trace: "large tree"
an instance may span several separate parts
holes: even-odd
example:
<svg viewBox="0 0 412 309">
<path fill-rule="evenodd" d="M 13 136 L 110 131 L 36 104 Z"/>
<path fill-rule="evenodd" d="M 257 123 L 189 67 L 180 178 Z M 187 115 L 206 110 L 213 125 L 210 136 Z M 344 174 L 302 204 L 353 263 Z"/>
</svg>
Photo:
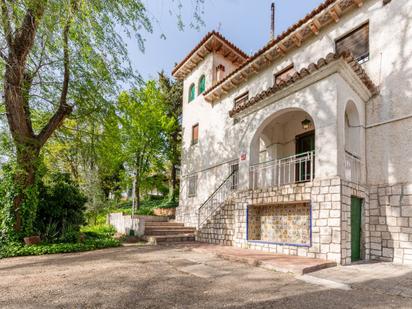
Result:
<svg viewBox="0 0 412 309">
<path fill-rule="evenodd" d="M 174 81 L 162 72 L 159 75 L 159 80 L 158 82 L 160 90 L 163 96 L 163 107 L 165 115 L 168 119 L 168 125 L 165 129 L 166 143 L 166 149 L 165 153 L 168 161 L 169 161 L 169 193 L 171 200 L 175 200 L 178 193 L 178 182 L 177 171 L 180 166 L 181 148 L 182 128 L 181 124 L 182 108 L 183 84 L 181 81 Z"/>
<path fill-rule="evenodd" d="M 145 188 L 150 182 L 152 175 L 157 171 L 161 170 L 164 160 L 165 138 L 164 129 L 170 125 L 170 119 L 164 114 L 163 107 L 163 96 L 154 81 L 150 81 L 145 85 L 137 89 L 133 89 L 129 92 L 124 92 L 119 96 L 118 103 L 107 116 L 105 122 L 105 128 L 101 143 L 101 147 L 105 150 L 100 152 L 105 158 L 108 167 L 112 166 L 115 170 L 119 165 L 123 165 L 134 184 L 135 191 L 134 191 L 138 209 L 140 205 L 141 189 Z"/>
<path fill-rule="evenodd" d="M 144 6 L 137 0 L 15 0 L 0 0 L 1 11 L 0 48 L 0 70 L 6 115 L 10 132 L 15 145 L 16 159 L 18 167 L 15 177 L 15 185 L 19 188 L 14 197 L 13 203 L 15 220 L 15 230 L 20 232 L 22 225 L 21 207 L 28 189 L 35 183 L 37 164 L 42 147 L 70 113 L 74 110 L 83 115 L 101 107 L 116 93 L 119 82 L 125 82 L 134 76 L 128 61 L 127 50 L 118 29 L 123 28 L 128 34 L 137 32 L 137 38 L 142 44 L 141 29 L 151 30 L 150 22 L 147 18 Z M 36 114 L 37 110 L 42 110 L 41 117 Z"/>
</svg>

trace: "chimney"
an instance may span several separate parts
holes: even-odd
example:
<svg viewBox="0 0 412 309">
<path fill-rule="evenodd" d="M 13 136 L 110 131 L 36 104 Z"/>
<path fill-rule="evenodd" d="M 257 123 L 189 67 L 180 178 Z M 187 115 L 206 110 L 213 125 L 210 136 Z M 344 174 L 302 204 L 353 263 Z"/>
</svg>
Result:
<svg viewBox="0 0 412 309">
<path fill-rule="evenodd" d="M 271 7 L 271 21 L 270 36 L 270 40 L 274 40 L 275 36 L 275 4 L 276 3 L 272 2 Z"/>
</svg>

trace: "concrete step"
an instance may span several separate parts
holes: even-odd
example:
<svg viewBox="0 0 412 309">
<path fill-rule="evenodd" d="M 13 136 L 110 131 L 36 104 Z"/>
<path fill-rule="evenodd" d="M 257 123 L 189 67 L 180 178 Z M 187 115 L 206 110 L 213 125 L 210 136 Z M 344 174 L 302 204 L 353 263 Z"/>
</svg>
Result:
<svg viewBox="0 0 412 309">
<path fill-rule="evenodd" d="M 145 231 L 145 235 L 149 236 L 164 235 L 176 235 L 183 234 L 194 233 L 195 230 L 193 229 L 181 228 L 183 229 L 149 229 L 151 230 L 146 229 Z"/>
<path fill-rule="evenodd" d="M 189 229 L 194 231 L 195 229 L 196 228 L 182 226 L 178 225 L 179 226 L 166 226 L 168 225 L 154 226 L 155 225 L 151 226 L 149 225 L 150 226 L 145 226 L 145 230 L 180 230 L 185 229 L 185 230 Z"/>
<path fill-rule="evenodd" d="M 148 221 L 150 222 L 145 222 L 145 227 L 151 227 L 153 226 L 158 227 L 171 226 L 176 227 L 178 226 L 183 227 L 184 225 L 183 223 L 167 222 L 160 222 Z"/>
<path fill-rule="evenodd" d="M 188 233 L 184 234 L 164 235 L 151 236 L 147 235 L 142 238 L 151 244 L 156 244 L 174 242 L 190 242 L 195 241 L 195 235 L 192 233 Z"/>
</svg>

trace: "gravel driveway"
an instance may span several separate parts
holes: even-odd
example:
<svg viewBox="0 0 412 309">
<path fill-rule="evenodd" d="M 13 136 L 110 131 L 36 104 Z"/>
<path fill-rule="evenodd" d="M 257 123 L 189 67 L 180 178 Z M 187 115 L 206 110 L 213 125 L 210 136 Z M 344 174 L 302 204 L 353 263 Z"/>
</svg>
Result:
<svg viewBox="0 0 412 309">
<path fill-rule="evenodd" d="M 190 250 L 190 245 L 150 246 L 129 245 L 124 247 L 81 253 L 54 255 L 35 257 L 23 257 L 0 260 L 0 308 L 7 308 L 391 308 L 412 308 L 412 298 L 383 292 L 377 288 L 374 281 L 358 284 L 351 290 L 334 289 L 301 281 L 290 274 L 279 273 L 219 259 L 212 255 L 197 253 Z M 391 285 L 391 279 L 384 284 Z"/>
</svg>

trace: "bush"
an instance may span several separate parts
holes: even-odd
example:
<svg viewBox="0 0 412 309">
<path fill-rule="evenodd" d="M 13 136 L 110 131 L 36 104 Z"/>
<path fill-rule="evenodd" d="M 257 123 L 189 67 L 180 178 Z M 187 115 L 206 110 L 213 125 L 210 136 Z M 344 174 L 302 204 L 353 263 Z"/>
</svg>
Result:
<svg viewBox="0 0 412 309">
<path fill-rule="evenodd" d="M 39 199 L 40 201 L 38 208 L 35 224 L 35 229 L 45 242 L 67 242 L 69 243 L 78 241 L 80 228 L 85 222 L 84 213 L 86 209 L 85 205 L 87 198 L 81 193 L 79 188 L 70 178 L 69 174 L 60 173 L 52 174 L 48 183 L 40 185 Z"/>
<path fill-rule="evenodd" d="M 13 257 L 18 256 L 39 255 L 50 254 L 63 253 L 76 252 L 87 251 L 106 248 L 111 247 L 115 247 L 120 246 L 120 241 L 113 239 L 89 239 L 82 243 L 66 243 L 44 244 L 26 246 L 19 243 L 11 243 L 0 247 L 0 258 Z"/>
<path fill-rule="evenodd" d="M 103 224 L 103 225 L 86 226 L 81 229 L 81 232 L 85 235 L 86 239 L 111 239 L 114 235 L 116 231 L 114 227 L 110 225 Z"/>
</svg>

